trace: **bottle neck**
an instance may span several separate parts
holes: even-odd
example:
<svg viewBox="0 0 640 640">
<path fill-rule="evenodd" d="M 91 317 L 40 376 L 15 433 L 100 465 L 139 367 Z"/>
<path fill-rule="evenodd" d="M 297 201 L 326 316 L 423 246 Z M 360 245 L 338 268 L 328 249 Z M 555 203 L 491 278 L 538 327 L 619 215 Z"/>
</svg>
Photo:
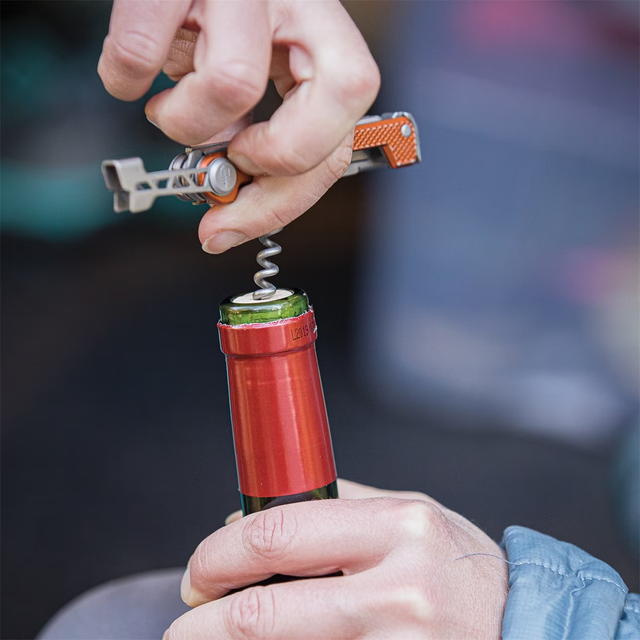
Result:
<svg viewBox="0 0 640 640">
<path fill-rule="evenodd" d="M 243 515 L 247 515 L 273 507 L 299 502 L 328 499 L 338 499 L 337 479 L 325 486 L 306 492 L 289 495 L 269 497 L 257 497 L 246 495 L 241 493 L 241 504 Z"/>
<path fill-rule="evenodd" d="M 267 300 L 254 300 L 251 293 L 233 296 L 224 300 L 220 306 L 220 324 L 234 326 L 266 323 L 298 317 L 309 311 L 310 307 L 306 293 L 298 289 L 279 289 L 274 296 Z M 280 292 L 285 293 L 284 297 L 278 297 Z"/>
<path fill-rule="evenodd" d="M 239 484 L 244 514 L 286 503 L 337 497 L 336 472 L 326 410 L 314 344 L 317 336 L 314 314 L 305 292 L 298 290 L 288 290 L 280 297 L 272 296 L 270 300 L 254 301 L 251 294 L 230 297 L 221 304 L 219 330 L 221 348 L 226 357 L 230 402 Z"/>
</svg>

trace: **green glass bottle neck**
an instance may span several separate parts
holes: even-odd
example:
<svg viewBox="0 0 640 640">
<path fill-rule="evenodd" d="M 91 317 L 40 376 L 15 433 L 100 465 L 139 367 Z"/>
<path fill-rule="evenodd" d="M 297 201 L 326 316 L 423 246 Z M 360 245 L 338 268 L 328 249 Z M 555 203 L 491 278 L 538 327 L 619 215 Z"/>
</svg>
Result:
<svg viewBox="0 0 640 640">
<path fill-rule="evenodd" d="M 283 298 L 271 301 L 267 300 L 261 301 L 252 299 L 250 294 L 245 294 L 232 296 L 223 301 L 220 306 L 220 323 L 227 325 L 236 325 L 265 323 L 297 317 L 307 312 L 310 308 L 308 298 L 305 292 L 299 289 L 289 289 L 291 294 Z"/>
<path fill-rule="evenodd" d="M 340 496 L 338 494 L 337 479 L 323 487 L 302 493 L 291 495 L 272 497 L 252 497 L 241 493 L 241 505 L 244 516 L 273 507 L 292 503 L 310 501 L 328 499 L 336 499 Z"/>
</svg>

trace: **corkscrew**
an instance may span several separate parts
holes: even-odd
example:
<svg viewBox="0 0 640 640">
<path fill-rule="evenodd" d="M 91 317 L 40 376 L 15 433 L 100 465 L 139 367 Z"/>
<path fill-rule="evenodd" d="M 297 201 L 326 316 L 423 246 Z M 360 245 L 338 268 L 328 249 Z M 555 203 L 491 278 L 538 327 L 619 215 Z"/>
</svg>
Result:
<svg viewBox="0 0 640 640">
<path fill-rule="evenodd" d="M 259 241 L 266 247 L 258 253 L 256 259 L 262 269 L 254 274 L 254 282 L 260 289 L 256 290 L 252 295 L 254 300 L 265 300 L 271 297 L 276 291 L 276 287 L 265 279 L 274 277 L 279 273 L 279 269 L 277 265 L 270 261 L 270 258 L 280 254 L 282 250 L 281 246 L 269 238 L 283 230 L 281 228 L 259 237 Z"/>
<path fill-rule="evenodd" d="M 187 148 L 172 161 L 168 170 L 148 173 L 141 158 L 107 160 L 102 163 L 102 171 L 106 187 L 113 192 L 115 211 L 137 213 L 151 208 L 157 197 L 172 195 L 193 204 L 224 205 L 235 201 L 241 188 L 252 181 L 253 177 L 240 171 L 227 157 L 228 141 L 200 147 Z M 421 162 L 421 153 L 417 126 L 411 114 L 406 112 L 395 112 L 381 115 L 367 116 L 359 121 L 355 127 L 352 160 L 343 177 L 380 167 L 398 168 Z M 259 289 L 253 293 L 254 300 L 264 300 L 274 295 L 276 287 L 265 279 L 275 276 L 280 269 L 268 259 L 281 253 L 281 247 L 269 238 L 279 230 L 259 238 L 266 248 L 258 253 L 257 261 L 263 269 L 255 273 L 254 280 Z"/>
<path fill-rule="evenodd" d="M 172 161 L 168 170 L 148 173 L 141 158 L 132 158 L 117 160 L 107 160 L 102 163 L 102 171 L 106 187 L 114 193 L 114 211 L 119 212 L 128 211 L 135 213 L 150 209 L 157 197 L 172 195 L 195 204 L 219 205 L 234 202 L 241 187 L 251 182 L 253 178 L 239 170 L 227 157 L 228 141 L 200 147 L 187 148 Z M 343 177 L 379 167 L 397 168 L 419 163 L 421 156 L 417 127 L 412 115 L 403 111 L 375 116 L 368 116 L 360 120 L 355 127 L 352 160 Z"/>
</svg>

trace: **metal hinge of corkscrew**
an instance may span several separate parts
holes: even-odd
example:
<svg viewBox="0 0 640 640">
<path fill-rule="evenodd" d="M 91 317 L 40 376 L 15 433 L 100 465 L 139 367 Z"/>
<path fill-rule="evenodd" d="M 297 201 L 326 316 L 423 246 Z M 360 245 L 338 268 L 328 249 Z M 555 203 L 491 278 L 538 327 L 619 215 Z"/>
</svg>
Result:
<svg viewBox="0 0 640 640">
<path fill-rule="evenodd" d="M 228 141 L 189 149 L 175 157 L 166 171 L 147 173 L 141 158 L 131 158 L 119 160 L 107 160 L 102 163 L 102 171 L 106 187 L 114 193 L 114 211 L 119 212 L 128 211 L 136 213 L 150 209 L 157 197 L 173 195 L 185 201 L 197 204 L 218 205 L 231 203 L 236 199 L 239 189 L 252 181 L 252 177 L 238 170 L 227 157 Z M 367 116 L 359 121 L 355 128 L 352 160 L 343 177 L 379 167 L 399 168 L 420 162 L 421 154 L 417 126 L 411 114 L 404 112 L 394 112 L 376 116 Z M 254 300 L 266 300 L 275 293 L 276 287 L 265 279 L 276 276 L 280 269 L 269 259 L 281 253 L 281 247 L 269 237 L 281 231 L 281 228 L 258 238 L 266 248 L 258 253 L 257 260 L 262 269 L 255 274 L 254 281 L 259 288 L 253 294 Z"/>
</svg>

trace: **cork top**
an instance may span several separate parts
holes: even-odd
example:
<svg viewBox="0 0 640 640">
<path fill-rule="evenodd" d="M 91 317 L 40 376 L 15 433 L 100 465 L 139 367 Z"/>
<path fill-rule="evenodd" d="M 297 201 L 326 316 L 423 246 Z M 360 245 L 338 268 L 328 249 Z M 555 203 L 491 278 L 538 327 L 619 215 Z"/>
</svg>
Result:
<svg viewBox="0 0 640 640">
<path fill-rule="evenodd" d="M 272 322 L 297 317 L 307 312 L 310 307 L 306 293 L 299 289 L 278 289 L 272 297 L 266 300 L 253 300 L 251 293 L 232 296 L 223 301 L 220 306 L 220 324 L 235 326 L 240 325 Z"/>
</svg>

